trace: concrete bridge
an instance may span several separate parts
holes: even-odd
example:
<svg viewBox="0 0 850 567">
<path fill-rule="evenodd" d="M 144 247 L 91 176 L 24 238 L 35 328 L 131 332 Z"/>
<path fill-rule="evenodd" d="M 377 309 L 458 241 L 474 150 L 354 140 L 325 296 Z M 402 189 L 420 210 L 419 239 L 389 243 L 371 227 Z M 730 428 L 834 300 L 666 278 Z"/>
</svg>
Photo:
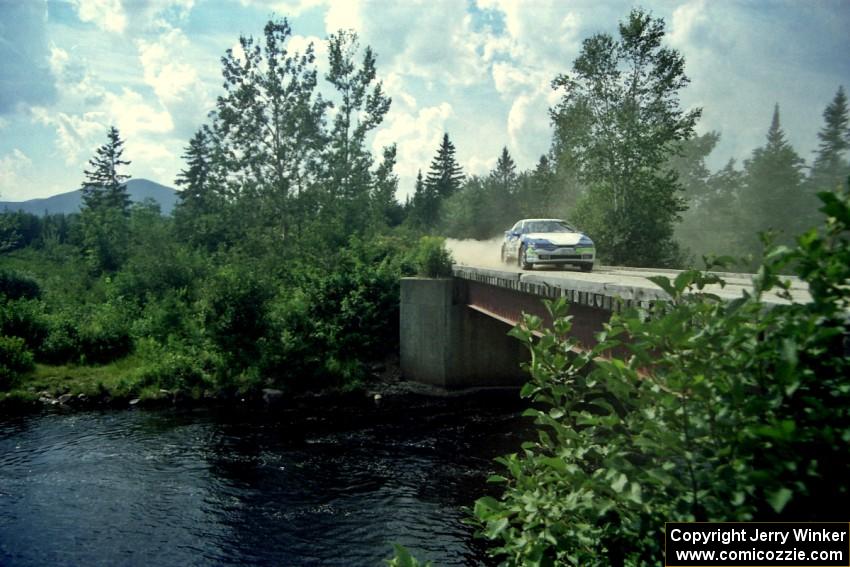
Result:
<svg viewBox="0 0 850 567">
<path fill-rule="evenodd" d="M 538 315 L 548 322 L 549 318 L 541 299 L 566 297 L 571 304 L 570 312 L 573 317 L 573 334 L 587 347 L 595 344 L 594 336 L 614 311 L 632 305 L 648 306 L 655 301 L 668 298 L 667 294 L 647 278 L 658 274 L 674 279 L 679 271 L 630 268 L 599 267 L 592 273 L 549 270 L 524 271 L 508 267 L 497 269 L 455 264 L 452 279 L 403 278 L 401 284 L 401 371 L 406 378 L 447 388 L 520 385 L 527 380 L 518 366 L 529 357 L 526 349 L 520 342 L 506 334 L 520 319 L 523 312 Z M 711 286 L 706 290 L 728 300 L 740 297 L 744 289 L 751 289 L 751 274 L 720 273 L 726 287 Z M 791 277 L 794 301 L 808 301 L 810 297 L 805 283 Z M 768 302 L 785 304 L 785 300 L 774 295 L 766 298 Z"/>
</svg>

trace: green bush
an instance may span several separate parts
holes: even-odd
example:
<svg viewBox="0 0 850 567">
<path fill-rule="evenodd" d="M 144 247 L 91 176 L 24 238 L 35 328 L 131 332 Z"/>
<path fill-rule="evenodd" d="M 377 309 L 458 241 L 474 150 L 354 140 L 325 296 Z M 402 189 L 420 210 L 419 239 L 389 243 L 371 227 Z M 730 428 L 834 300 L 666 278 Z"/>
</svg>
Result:
<svg viewBox="0 0 850 567">
<path fill-rule="evenodd" d="M 97 307 L 78 329 L 79 348 L 81 361 L 88 363 L 103 364 L 127 355 L 132 351 L 133 344 L 128 321 L 125 315 L 120 309 L 109 304 Z"/>
<path fill-rule="evenodd" d="M 51 314 L 48 319 L 49 323 L 47 335 L 37 350 L 38 358 L 46 363 L 59 364 L 70 362 L 78 362 L 80 357 L 80 344 L 76 318 L 65 312 Z"/>
<path fill-rule="evenodd" d="M 292 354 L 302 353 L 308 362 L 305 372 L 349 386 L 367 378 L 367 362 L 381 359 L 398 350 L 399 292 L 399 280 L 402 274 L 412 271 L 407 262 L 408 248 L 394 239 L 375 239 L 367 245 L 353 240 L 347 249 L 343 250 L 335 267 L 323 273 L 314 273 L 301 284 L 303 297 L 300 301 L 301 307 L 292 310 L 285 318 L 287 324 L 282 337 L 286 338 Z"/>
<path fill-rule="evenodd" d="M 268 306 L 273 294 L 273 287 L 256 273 L 250 265 L 242 264 L 233 264 L 222 268 L 206 281 L 201 292 L 200 307 L 204 336 L 227 358 L 229 366 L 237 373 L 257 363 L 261 349 L 261 341 L 269 332 Z"/>
<path fill-rule="evenodd" d="M 7 299 L 13 300 L 22 298 L 27 299 L 38 299 L 41 295 L 41 288 L 37 281 L 32 277 L 12 270 L 4 269 L 0 269 L 0 294 L 4 295 Z"/>
<path fill-rule="evenodd" d="M 28 299 L 4 300 L 0 297 L 0 334 L 19 337 L 24 340 L 30 349 L 37 349 L 48 334 L 48 322 L 44 310 L 44 304 L 38 299 Z"/>
<path fill-rule="evenodd" d="M 0 391 L 8 389 L 11 385 L 12 380 L 21 374 L 33 368 L 33 355 L 26 347 L 25 341 L 18 337 L 0 336 Z"/>
<path fill-rule="evenodd" d="M 427 236 L 423 236 L 420 240 L 416 248 L 413 253 L 414 260 L 417 270 L 418 275 L 422 277 L 437 278 L 451 277 L 453 260 L 451 254 L 445 247 L 445 239 L 440 237 Z"/>
<path fill-rule="evenodd" d="M 531 379 L 522 392 L 538 404 L 529 412 L 540 427 L 538 441 L 524 445 L 522 453 L 501 458 L 507 473 L 491 479 L 507 486 L 501 499 L 483 498 L 476 502 L 475 515 L 484 536 L 498 543 L 495 551 L 507 565 L 550 564 L 604 565 L 615 564 L 658 564 L 662 559 L 663 530 L 665 521 L 834 520 L 850 505 L 850 438 L 850 358 L 847 354 L 847 311 L 850 306 L 850 198 L 821 194 L 829 220 L 824 230 L 805 233 L 794 250 L 782 247 L 769 252 L 754 281 L 754 292 L 730 302 L 704 292 L 706 284 L 721 283 L 717 277 L 694 271 L 683 272 L 674 279 L 651 278 L 672 296 L 671 302 L 658 304 L 652 311 L 630 310 L 612 317 L 592 351 L 573 355 L 574 340 L 569 337 L 571 321 L 562 302 L 548 304 L 555 321 L 553 330 L 542 330 L 540 318 L 528 317 L 512 333 L 532 350 Z M 765 292 L 776 289 L 784 296 L 788 285 L 776 274 L 791 264 L 809 284 L 813 302 L 767 306 L 762 299 Z M 544 331 L 538 342 L 533 336 L 534 331 Z"/>
<path fill-rule="evenodd" d="M 136 381 L 142 386 L 153 386 L 158 388 L 189 393 L 198 399 L 204 391 L 215 387 L 213 376 L 215 370 L 214 365 L 206 353 L 183 348 L 179 345 L 172 344 L 158 353 L 155 360 L 140 370 L 135 376 Z"/>
<path fill-rule="evenodd" d="M 50 315 L 47 319 L 48 327 L 45 338 L 38 346 L 37 353 L 39 359 L 49 363 L 58 364 L 70 362 L 75 363 L 104 364 L 128 355 L 133 350 L 133 342 L 130 331 L 129 317 L 124 306 L 107 303 L 95 306 L 70 308 Z"/>
</svg>

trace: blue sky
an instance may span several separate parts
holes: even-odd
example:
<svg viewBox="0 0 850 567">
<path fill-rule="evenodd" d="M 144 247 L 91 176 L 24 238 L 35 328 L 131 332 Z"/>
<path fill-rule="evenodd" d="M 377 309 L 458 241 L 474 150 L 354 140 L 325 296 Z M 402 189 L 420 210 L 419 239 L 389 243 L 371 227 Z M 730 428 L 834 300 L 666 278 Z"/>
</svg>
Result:
<svg viewBox="0 0 850 567">
<path fill-rule="evenodd" d="M 718 168 L 730 158 L 744 159 L 764 141 L 774 103 L 780 104 L 782 125 L 798 152 L 810 163 L 825 109 L 840 85 L 850 86 L 850 2 L 843 0 L 779 1 L 657 0 L 640 3 L 588 0 L 429 0 L 51 0 L 0 0 L 0 200 L 21 200 L 52 195 L 79 187 L 88 160 L 105 140 L 108 126 L 115 124 L 127 142 L 125 156 L 133 161 L 127 172 L 172 186 L 186 142 L 205 119 L 221 89 L 219 57 L 244 34 L 259 36 L 270 15 L 289 17 L 296 49 L 313 40 L 324 68 L 325 36 L 341 28 L 354 29 L 378 54 L 378 73 L 394 102 L 388 116 L 370 141 L 377 156 L 384 145 L 398 143 L 401 200 L 411 192 L 417 169 L 426 169 L 444 131 L 449 132 L 466 173 L 485 173 L 494 165 L 502 146 L 507 146 L 521 168 L 530 168 L 550 144 L 548 110 L 558 99 L 548 84 L 557 73 L 568 72 L 584 38 L 596 32 L 616 33 L 617 23 L 637 4 L 666 19 L 669 44 L 683 52 L 692 83 L 682 94 L 683 105 L 705 109 L 698 131 L 718 130 L 722 138 L 709 163 Z"/>
</svg>

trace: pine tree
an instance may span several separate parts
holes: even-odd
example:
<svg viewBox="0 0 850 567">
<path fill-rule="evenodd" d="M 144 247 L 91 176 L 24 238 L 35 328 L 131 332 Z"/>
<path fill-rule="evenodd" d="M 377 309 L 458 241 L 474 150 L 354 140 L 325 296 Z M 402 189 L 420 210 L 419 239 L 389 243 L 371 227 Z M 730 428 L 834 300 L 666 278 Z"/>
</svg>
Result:
<svg viewBox="0 0 850 567">
<path fill-rule="evenodd" d="M 766 139 L 766 145 L 753 151 L 751 158 L 745 162 L 745 181 L 741 197 L 742 212 L 747 223 L 746 232 L 754 234 L 771 230 L 779 233 L 778 242 L 789 242 L 804 226 L 804 220 L 800 215 L 806 208 L 807 200 L 802 187 L 804 162 L 788 142 L 781 127 L 778 103 L 774 109 L 772 120 Z M 758 240 L 752 238 L 746 246 L 748 252 L 756 253 L 760 248 Z"/>
<path fill-rule="evenodd" d="M 198 130 L 191 140 L 182 157 L 186 160 L 187 168 L 180 171 L 174 183 L 183 188 L 178 195 L 178 205 L 194 212 L 198 212 L 208 209 L 213 196 L 210 185 L 213 167 L 209 133 L 203 128 Z"/>
<path fill-rule="evenodd" d="M 503 148 L 495 168 L 490 173 L 484 184 L 485 192 L 485 201 L 482 205 L 485 217 L 476 221 L 491 225 L 490 233 L 496 233 L 511 225 L 516 221 L 515 217 L 519 211 L 515 201 L 517 189 L 517 177 L 515 164 L 506 147 Z"/>
<path fill-rule="evenodd" d="M 519 177 L 517 201 L 521 208 L 521 216 L 526 218 L 541 217 L 562 217 L 564 212 L 559 206 L 563 200 L 556 190 L 558 186 L 555 172 L 550 159 L 545 155 L 541 155 L 535 168 L 530 174 L 524 174 Z"/>
<path fill-rule="evenodd" d="M 426 186 L 430 187 L 439 199 L 443 199 L 449 197 L 458 191 L 462 184 L 464 177 L 462 169 L 455 159 L 455 147 L 449 138 L 448 134 L 444 133 L 443 139 L 436 155 L 432 161 L 425 182 Z"/>
<path fill-rule="evenodd" d="M 228 220 L 225 208 L 227 203 L 222 191 L 220 168 L 213 143 L 213 134 L 205 127 L 198 130 L 189 143 L 182 157 L 186 160 L 186 169 L 181 170 L 174 182 L 183 189 L 178 193 L 178 202 L 174 211 L 175 227 L 178 237 L 187 242 L 213 250 L 223 243 L 232 229 Z"/>
<path fill-rule="evenodd" d="M 409 216 L 410 220 L 413 225 L 427 230 L 432 228 L 436 225 L 438 218 L 440 202 L 440 198 L 436 191 L 435 186 L 430 185 L 424 180 L 420 169 L 417 175 L 413 198 L 412 197 Z"/>
<path fill-rule="evenodd" d="M 374 183 L 371 198 L 374 219 L 378 222 L 388 226 L 395 226 L 401 223 L 403 216 L 402 208 L 396 198 L 396 194 L 398 186 L 398 177 L 394 172 L 397 156 L 397 149 L 395 144 L 384 148 L 382 161 L 374 173 Z"/>
<path fill-rule="evenodd" d="M 517 180 L 516 166 L 506 147 L 504 147 L 497 162 L 493 175 L 494 179 L 504 187 L 507 194 L 512 193 Z"/>
<path fill-rule="evenodd" d="M 832 101 L 823 112 L 824 125 L 818 135 L 820 141 L 818 150 L 812 168 L 809 180 L 809 184 L 813 192 L 832 190 L 839 186 L 844 186 L 850 171 L 850 166 L 845 155 L 850 146 L 850 131 L 848 127 L 850 123 L 850 116 L 848 112 L 848 102 L 843 87 L 840 87 Z"/>
<path fill-rule="evenodd" d="M 123 214 L 128 215 L 130 202 L 126 187 L 126 182 L 131 176 L 119 173 L 119 168 L 130 164 L 130 161 L 122 160 L 124 142 L 120 137 L 118 130 L 112 125 L 107 134 L 108 142 L 97 149 L 95 156 L 88 162 L 92 170 L 84 170 L 85 179 L 82 185 L 82 192 L 83 208 L 98 209 L 102 207 L 119 209 Z"/>
<path fill-rule="evenodd" d="M 84 170 L 85 179 L 82 184 L 83 202 L 81 213 L 81 223 L 84 252 L 92 269 L 96 272 L 117 270 L 126 259 L 129 245 L 129 224 L 130 202 L 125 183 L 130 176 L 120 172 L 119 168 L 131 163 L 123 158 L 123 141 L 114 125 L 108 130 L 108 142 L 96 150 L 96 154 L 89 162 L 91 170 Z"/>
</svg>

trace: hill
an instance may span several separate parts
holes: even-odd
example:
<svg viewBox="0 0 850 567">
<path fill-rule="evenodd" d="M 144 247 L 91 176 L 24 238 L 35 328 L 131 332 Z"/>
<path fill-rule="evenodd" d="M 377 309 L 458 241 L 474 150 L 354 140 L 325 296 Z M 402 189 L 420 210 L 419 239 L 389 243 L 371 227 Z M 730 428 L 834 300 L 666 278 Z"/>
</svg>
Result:
<svg viewBox="0 0 850 567">
<path fill-rule="evenodd" d="M 5 201 L 0 201 L 0 211 L 21 211 L 37 215 L 62 213 L 66 214 L 79 212 L 82 200 L 82 193 L 80 189 L 44 198 L 17 202 Z M 127 184 L 128 192 L 132 202 L 141 202 L 149 198 L 155 200 L 160 206 L 163 214 L 171 214 L 178 197 L 178 192 L 174 189 L 146 179 L 130 179 Z"/>
</svg>

